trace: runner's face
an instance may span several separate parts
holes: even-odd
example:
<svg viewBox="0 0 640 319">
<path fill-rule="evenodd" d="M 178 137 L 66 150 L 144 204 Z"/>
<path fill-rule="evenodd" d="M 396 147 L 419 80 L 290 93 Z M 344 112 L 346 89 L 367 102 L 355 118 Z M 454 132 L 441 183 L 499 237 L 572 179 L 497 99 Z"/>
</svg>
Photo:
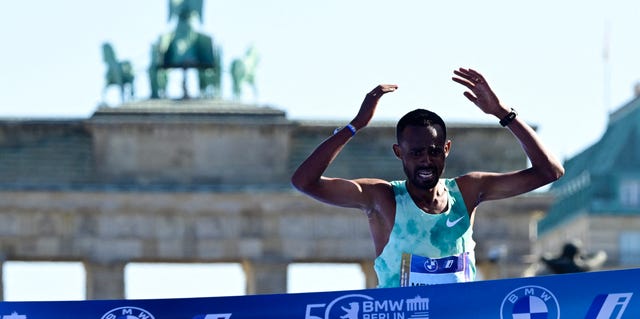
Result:
<svg viewBox="0 0 640 319">
<path fill-rule="evenodd" d="M 439 125 L 435 125 L 426 127 L 422 126 L 413 126 L 409 125 L 402 132 L 399 146 L 394 144 L 394 150 L 397 156 L 402 160 L 403 168 L 409 182 L 414 186 L 421 189 L 431 189 L 436 186 L 445 168 L 445 160 L 448 154 L 450 146 L 450 141 L 445 141 L 443 136 L 442 129 Z"/>
</svg>

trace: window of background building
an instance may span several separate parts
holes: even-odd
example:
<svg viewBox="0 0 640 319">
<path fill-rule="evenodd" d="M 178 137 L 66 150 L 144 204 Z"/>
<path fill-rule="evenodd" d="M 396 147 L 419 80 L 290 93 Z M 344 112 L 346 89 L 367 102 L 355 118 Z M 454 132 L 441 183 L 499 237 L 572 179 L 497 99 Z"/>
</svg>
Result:
<svg viewBox="0 0 640 319">
<path fill-rule="evenodd" d="M 366 280 L 360 264 L 354 263 L 334 264 L 336 263 L 293 263 L 288 266 L 287 273 L 287 293 L 317 292 L 326 291 L 351 290 L 366 289 Z"/>
<path fill-rule="evenodd" d="M 621 182 L 620 189 L 620 201 L 623 206 L 630 207 L 640 207 L 640 179 L 632 179 L 630 180 L 625 180 Z"/>
<path fill-rule="evenodd" d="M 4 301 L 50 301 L 73 300 L 86 300 L 86 270 L 81 262 L 38 262 L 16 261 L 8 261 L 3 263 L 2 269 L 4 289 Z"/>
<path fill-rule="evenodd" d="M 628 266 L 636 266 L 640 265 L 640 231 L 635 232 L 622 232 L 620 235 L 620 261 L 621 265 Z"/>
<path fill-rule="evenodd" d="M 130 299 L 181 298 L 228 296 L 245 295 L 246 278 L 241 264 L 236 263 L 130 263 L 125 266 L 125 298 Z"/>
</svg>

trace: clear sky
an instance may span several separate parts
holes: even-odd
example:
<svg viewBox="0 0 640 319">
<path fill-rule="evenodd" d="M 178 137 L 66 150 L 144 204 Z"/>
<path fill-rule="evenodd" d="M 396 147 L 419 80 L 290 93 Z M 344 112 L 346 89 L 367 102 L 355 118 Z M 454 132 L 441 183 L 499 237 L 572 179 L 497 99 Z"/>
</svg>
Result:
<svg viewBox="0 0 640 319">
<path fill-rule="evenodd" d="M 640 2 L 629 0 L 588 1 L 568 0 L 510 1 L 506 0 L 456 1 L 405 0 L 401 1 L 356 0 L 295 1 L 291 0 L 206 0 L 204 7 L 204 24 L 199 27 L 222 47 L 225 67 L 254 43 L 262 55 L 257 75 L 258 97 L 246 96 L 245 102 L 267 104 L 286 111 L 289 119 L 332 119 L 348 121 L 354 116 L 365 93 L 380 83 L 397 83 L 400 90 L 384 97 L 375 120 L 396 120 L 404 113 L 418 107 L 431 108 L 449 121 L 497 123 L 496 119 L 482 113 L 462 96 L 463 87 L 451 81 L 452 70 L 460 66 L 475 68 L 483 74 L 504 103 L 517 109 L 523 119 L 536 126 L 544 142 L 562 159 L 570 157 L 597 141 L 604 131 L 608 114 L 630 100 L 640 75 L 640 47 L 637 43 L 637 22 L 640 15 Z M 55 1 L 6 1 L 0 11 L 0 117 L 45 117 L 88 118 L 102 101 L 105 69 L 100 47 L 106 40 L 113 45 L 119 58 L 131 60 L 136 71 L 136 99 L 146 99 L 150 93 L 145 71 L 149 64 L 150 44 L 169 30 L 168 1 L 130 0 L 89 1 L 77 0 Z M 230 75 L 224 74 L 225 98 L 230 98 Z M 106 92 L 106 103 L 117 105 L 113 88 Z M 171 74 L 171 88 L 179 86 L 180 74 Z"/>
<path fill-rule="evenodd" d="M 603 134 L 609 112 L 633 98 L 633 87 L 640 76 L 640 48 L 637 44 L 637 18 L 640 13 L 640 2 L 629 0 L 593 1 L 517 1 L 497 0 L 431 1 L 327 0 L 319 2 L 283 0 L 239 0 L 229 1 L 207 0 L 204 5 L 204 24 L 199 27 L 222 47 L 225 68 L 253 42 L 262 54 L 257 76 L 259 94 L 256 101 L 285 110 L 290 119 L 349 119 L 355 114 L 365 93 L 379 83 L 397 83 L 400 87 L 398 91 L 383 98 L 376 120 L 394 120 L 415 107 L 430 107 L 449 121 L 496 122 L 493 118 L 480 112 L 462 96 L 463 88 L 450 80 L 453 69 L 461 66 L 474 68 L 482 72 L 504 103 L 517 109 L 522 117 L 537 126 L 543 139 L 560 158 L 567 158 L 595 142 Z M 106 68 L 101 57 L 101 43 L 111 42 L 118 56 L 132 61 L 137 72 L 137 98 L 146 99 L 150 92 L 145 70 L 148 66 L 150 44 L 171 28 L 168 22 L 168 1 L 128 0 L 92 1 L 62 0 L 58 1 L 13 1 L 5 3 L 0 13 L 0 38 L 4 42 L 0 60 L 0 117 L 89 117 L 100 104 Z M 117 104 L 113 88 L 107 91 L 107 103 Z M 225 97 L 229 98 L 230 75 L 224 77 Z M 171 74 L 172 87 L 179 86 L 181 74 Z M 256 102 L 250 94 L 245 102 Z"/>
</svg>

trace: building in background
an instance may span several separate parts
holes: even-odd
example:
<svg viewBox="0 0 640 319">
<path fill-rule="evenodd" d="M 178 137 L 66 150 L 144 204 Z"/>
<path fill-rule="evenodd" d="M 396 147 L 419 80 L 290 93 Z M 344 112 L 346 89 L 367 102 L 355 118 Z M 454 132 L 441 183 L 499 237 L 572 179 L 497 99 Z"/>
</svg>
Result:
<svg viewBox="0 0 640 319">
<path fill-rule="evenodd" d="M 635 98 L 610 114 L 607 128 L 600 140 L 564 163 L 566 172 L 564 177 L 552 185 L 551 191 L 557 195 L 557 200 L 553 205 L 545 218 L 540 221 L 538 226 L 539 238 L 536 249 L 539 254 L 557 249 L 559 243 L 574 241 L 580 242 L 585 252 L 603 251 L 608 256 L 604 268 L 627 268 L 640 266 L 640 95 L 636 94 Z M 563 138 L 569 138 L 570 128 L 567 128 L 567 135 Z"/>
<path fill-rule="evenodd" d="M 152 99 L 126 103 L 118 107 L 100 107 L 90 118 L 63 120 L 0 119 L 0 253 L 4 261 L 80 261 L 86 267 L 87 299 L 124 298 L 124 266 L 136 262 L 211 263 L 230 262 L 243 264 L 247 293 L 285 293 L 287 285 L 287 266 L 293 262 L 361 263 L 368 287 L 377 285 L 372 263 L 375 256 L 365 215 L 355 210 L 337 208 L 319 203 L 293 190 L 289 182 L 290 174 L 312 149 L 344 122 L 293 121 L 277 108 L 212 99 Z M 552 197 L 545 193 L 531 193 L 511 199 L 484 203 L 479 209 L 476 224 L 477 255 L 483 278 L 519 277 L 530 261 L 536 221 L 552 203 Z M 446 170 L 448 177 L 470 170 L 490 170 L 505 171 L 526 167 L 527 159 L 511 133 L 498 125 L 449 124 L 449 134 L 454 142 Z M 403 178 L 401 163 L 394 157 L 391 146 L 395 141 L 395 123 L 373 123 L 354 138 L 331 166 L 327 174 L 348 177 L 376 176 L 390 180 Z"/>
</svg>

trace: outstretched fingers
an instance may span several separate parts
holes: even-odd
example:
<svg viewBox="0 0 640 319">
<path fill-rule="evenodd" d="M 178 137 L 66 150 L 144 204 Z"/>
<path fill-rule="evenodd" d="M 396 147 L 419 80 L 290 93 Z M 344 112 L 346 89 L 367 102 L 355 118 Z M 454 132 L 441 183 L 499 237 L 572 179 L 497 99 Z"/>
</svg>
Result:
<svg viewBox="0 0 640 319">
<path fill-rule="evenodd" d="M 381 96 L 387 93 L 395 91 L 399 87 L 394 84 L 380 84 L 368 93 L 367 93 L 365 98 L 358 113 L 351 123 L 358 130 L 366 126 L 369 122 L 373 116 L 378 103 Z"/>
<path fill-rule="evenodd" d="M 453 77 L 452 80 L 463 85 L 471 91 L 464 92 L 464 95 L 472 102 L 477 104 L 479 102 L 479 98 L 483 98 L 483 97 L 491 92 L 488 84 L 484 77 L 478 72 L 473 69 L 467 68 L 458 68 L 460 69 L 454 70 L 454 74 L 458 77 Z"/>
<path fill-rule="evenodd" d="M 454 70 L 454 74 L 459 77 L 453 77 L 452 79 L 456 82 L 461 84 L 472 90 L 480 85 L 486 85 L 486 81 L 482 75 L 473 69 L 459 68 L 458 70 Z"/>
<path fill-rule="evenodd" d="M 398 87 L 398 85 L 392 84 L 380 84 L 366 95 L 373 97 L 379 97 L 383 95 L 384 94 L 395 91 Z"/>
<path fill-rule="evenodd" d="M 478 72 L 469 68 L 460 68 L 453 71 L 456 76 L 452 78 L 455 82 L 462 84 L 470 90 L 464 92 L 464 96 L 468 98 L 472 102 L 482 109 L 484 113 L 493 114 L 500 113 L 502 108 L 498 99 L 483 76 Z"/>
</svg>

